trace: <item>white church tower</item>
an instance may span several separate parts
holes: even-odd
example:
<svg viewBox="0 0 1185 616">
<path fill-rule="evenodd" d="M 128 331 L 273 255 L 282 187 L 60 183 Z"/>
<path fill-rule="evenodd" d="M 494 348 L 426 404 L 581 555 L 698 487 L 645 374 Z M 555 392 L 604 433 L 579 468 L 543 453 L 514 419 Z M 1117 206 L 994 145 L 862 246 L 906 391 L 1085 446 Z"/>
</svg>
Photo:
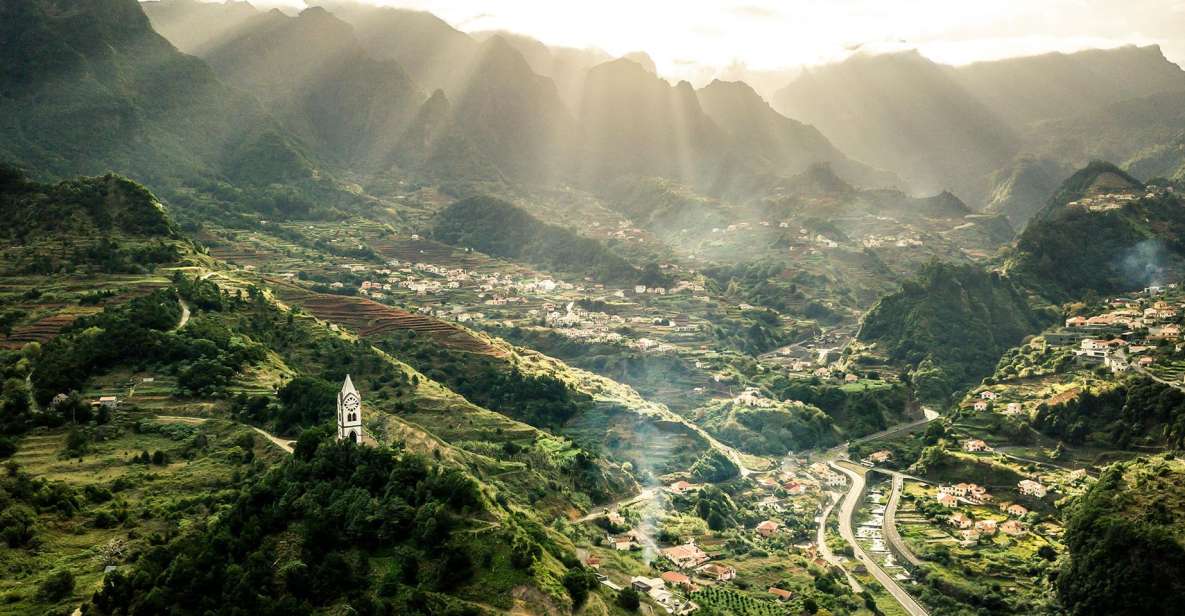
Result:
<svg viewBox="0 0 1185 616">
<path fill-rule="evenodd" d="M 361 402 L 360 397 L 349 376 L 347 375 L 337 399 L 337 414 L 338 440 L 350 440 L 357 444 L 362 444 Z"/>
</svg>

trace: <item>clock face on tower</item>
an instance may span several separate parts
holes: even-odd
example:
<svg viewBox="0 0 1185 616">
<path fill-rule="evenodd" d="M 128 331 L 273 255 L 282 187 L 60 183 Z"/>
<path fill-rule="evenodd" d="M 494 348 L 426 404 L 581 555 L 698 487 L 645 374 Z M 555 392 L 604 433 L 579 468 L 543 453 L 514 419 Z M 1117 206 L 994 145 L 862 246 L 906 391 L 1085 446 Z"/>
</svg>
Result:
<svg viewBox="0 0 1185 616">
<path fill-rule="evenodd" d="M 352 413 L 357 411 L 359 407 L 359 401 L 357 397 L 351 395 L 347 396 L 343 402 L 343 409 L 347 411 Z"/>
</svg>

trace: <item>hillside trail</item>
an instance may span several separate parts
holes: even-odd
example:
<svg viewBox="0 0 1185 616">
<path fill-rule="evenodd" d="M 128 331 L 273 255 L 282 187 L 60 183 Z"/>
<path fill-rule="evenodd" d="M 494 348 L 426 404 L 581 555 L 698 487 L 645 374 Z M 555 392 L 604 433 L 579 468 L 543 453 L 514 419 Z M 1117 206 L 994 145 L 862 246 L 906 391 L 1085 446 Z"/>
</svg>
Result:
<svg viewBox="0 0 1185 616">
<path fill-rule="evenodd" d="M 179 302 L 181 309 L 181 316 L 178 323 L 171 331 L 175 332 L 183 328 L 189 321 L 191 314 L 190 307 L 184 299 L 179 298 Z"/>
<path fill-rule="evenodd" d="M 290 454 L 294 453 L 293 441 L 281 438 L 254 426 L 248 426 L 253 430 L 263 436 L 269 441 L 287 453 Z M 153 417 L 158 420 L 195 425 L 206 423 L 211 418 L 179 416 L 157 415 Z"/>
</svg>

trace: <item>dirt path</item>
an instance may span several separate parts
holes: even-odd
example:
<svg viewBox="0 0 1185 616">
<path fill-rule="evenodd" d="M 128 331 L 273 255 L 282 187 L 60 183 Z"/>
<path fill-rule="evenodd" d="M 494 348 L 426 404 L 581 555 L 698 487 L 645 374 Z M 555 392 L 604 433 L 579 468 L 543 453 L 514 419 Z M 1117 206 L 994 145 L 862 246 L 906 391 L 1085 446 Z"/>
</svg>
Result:
<svg viewBox="0 0 1185 616">
<path fill-rule="evenodd" d="M 249 426 L 253 430 L 263 436 L 269 441 L 287 453 L 291 454 L 294 452 L 293 441 L 282 439 L 263 430 L 254 426 Z M 154 417 L 156 420 L 196 425 L 206 423 L 211 418 L 195 417 L 158 415 Z"/>
<path fill-rule="evenodd" d="M 657 487 L 651 487 L 642 490 L 639 494 L 619 500 L 602 507 L 598 507 L 596 511 L 590 513 L 578 519 L 572 520 L 572 523 L 584 523 L 605 516 L 608 511 L 618 511 L 623 507 L 627 507 L 637 503 L 650 500 L 658 494 L 661 488 Z"/>
<path fill-rule="evenodd" d="M 294 453 L 293 443 L 296 442 L 281 439 L 257 427 L 252 426 L 252 429 L 262 435 L 271 442 L 287 453 L 290 454 Z"/>
<path fill-rule="evenodd" d="M 181 309 L 181 316 L 179 322 L 172 330 L 173 331 L 181 330 L 187 324 L 191 315 L 191 311 L 184 299 L 179 298 L 179 302 Z"/>
</svg>

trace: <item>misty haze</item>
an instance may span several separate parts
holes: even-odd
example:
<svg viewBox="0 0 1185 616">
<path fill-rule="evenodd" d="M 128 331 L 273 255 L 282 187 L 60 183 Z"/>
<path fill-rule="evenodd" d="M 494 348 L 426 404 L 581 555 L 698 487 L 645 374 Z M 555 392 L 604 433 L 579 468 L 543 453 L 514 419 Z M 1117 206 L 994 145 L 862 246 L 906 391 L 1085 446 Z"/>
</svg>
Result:
<svg viewBox="0 0 1185 616">
<path fill-rule="evenodd" d="M 445 0 L 0 0 L 0 537 L 0 615 L 895 616 L 1178 615 L 1185 596 L 1185 5 L 1178 0 L 561 2 Z"/>
</svg>

